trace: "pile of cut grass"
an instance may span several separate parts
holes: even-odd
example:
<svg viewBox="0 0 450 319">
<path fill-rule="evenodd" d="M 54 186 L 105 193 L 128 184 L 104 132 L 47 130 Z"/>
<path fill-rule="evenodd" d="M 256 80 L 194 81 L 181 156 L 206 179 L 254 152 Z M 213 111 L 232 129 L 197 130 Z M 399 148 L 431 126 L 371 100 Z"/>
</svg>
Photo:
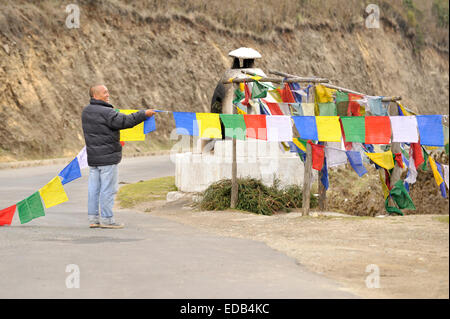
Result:
<svg viewBox="0 0 450 319">
<path fill-rule="evenodd" d="M 272 187 L 265 186 L 260 180 L 250 178 L 238 179 L 238 200 L 236 208 L 237 209 L 264 215 L 271 215 L 276 212 L 282 211 L 289 212 L 291 209 L 302 208 L 302 189 L 296 185 L 291 185 L 281 189 L 276 181 Z M 199 205 L 200 209 L 205 210 L 225 210 L 230 208 L 231 196 L 231 179 L 223 179 L 209 186 L 205 191 Z M 310 202 L 312 207 L 317 207 L 317 198 L 311 193 Z"/>
</svg>

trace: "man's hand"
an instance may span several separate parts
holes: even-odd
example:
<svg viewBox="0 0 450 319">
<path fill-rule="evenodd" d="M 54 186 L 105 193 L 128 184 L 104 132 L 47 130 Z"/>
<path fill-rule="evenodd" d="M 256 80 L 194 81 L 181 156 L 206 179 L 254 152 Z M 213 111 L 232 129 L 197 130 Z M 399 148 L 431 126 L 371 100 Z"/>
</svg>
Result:
<svg viewBox="0 0 450 319">
<path fill-rule="evenodd" d="M 150 117 L 154 115 L 155 114 L 157 113 L 153 110 L 151 109 L 149 109 L 145 111 L 145 115 L 148 117 Z"/>
</svg>

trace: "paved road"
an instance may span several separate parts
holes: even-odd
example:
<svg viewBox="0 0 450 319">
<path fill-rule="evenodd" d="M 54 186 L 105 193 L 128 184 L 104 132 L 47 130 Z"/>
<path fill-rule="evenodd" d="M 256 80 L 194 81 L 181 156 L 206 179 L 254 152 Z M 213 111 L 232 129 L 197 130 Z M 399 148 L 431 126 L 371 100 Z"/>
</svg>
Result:
<svg viewBox="0 0 450 319">
<path fill-rule="evenodd" d="M 116 213 L 117 219 L 125 223 L 127 228 L 119 230 L 89 229 L 87 225 L 87 170 L 83 170 L 83 178 L 64 185 L 70 201 L 46 210 L 46 215 L 21 226 L 16 213 L 11 226 L 0 227 L 0 298 L 203 298 L 273 298 L 277 299 L 318 298 L 350 298 L 355 297 L 341 290 L 336 284 L 306 270 L 292 259 L 260 242 L 216 236 L 175 222 L 137 212 L 122 210 Z M 27 197 L 51 180 L 66 165 L 52 165 L 27 168 L 0 170 L 0 208 L 4 208 Z M 119 180 L 128 183 L 158 177 L 174 175 L 174 166 L 167 155 L 124 159 L 119 168 Z M 66 279 L 74 274 L 73 269 L 66 273 L 66 266 L 76 264 L 79 270 L 80 288 L 66 288 Z"/>
</svg>

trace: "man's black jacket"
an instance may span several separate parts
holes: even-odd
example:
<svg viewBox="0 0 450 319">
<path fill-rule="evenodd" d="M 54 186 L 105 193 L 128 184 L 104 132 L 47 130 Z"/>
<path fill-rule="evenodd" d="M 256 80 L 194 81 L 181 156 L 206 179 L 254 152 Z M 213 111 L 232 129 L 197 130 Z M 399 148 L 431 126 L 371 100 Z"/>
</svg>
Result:
<svg viewBox="0 0 450 319">
<path fill-rule="evenodd" d="M 146 119 L 145 111 L 143 110 L 127 115 L 116 111 L 112 105 L 100 100 L 91 99 L 90 104 L 83 109 L 82 116 L 82 125 L 85 139 L 87 154 L 88 166 L 102 166 L 116 164 L 120 163 L 122 156 L 122 146 L 120 143 L 120 134 L 119 130 L 123 129 L 130 128 L 142 122 Z"/>
</svg>

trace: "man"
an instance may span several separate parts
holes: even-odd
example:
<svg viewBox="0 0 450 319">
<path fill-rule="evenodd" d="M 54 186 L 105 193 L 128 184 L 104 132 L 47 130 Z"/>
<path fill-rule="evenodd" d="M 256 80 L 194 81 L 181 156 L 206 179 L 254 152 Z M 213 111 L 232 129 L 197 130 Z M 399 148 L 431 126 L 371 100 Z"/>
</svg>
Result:
<svg viewBox="0 0 450 319">
<path fill-rule="evenodd" d="M 89 169 L 88 196 L 88 218 L 91 228 L 123 228 L 124 225 L 115 221 L 113 214 L 114 197 L 118 189 L 118 173 L 117 166 L 120 162 L 122 157 L 122 146 L 120 143 L 120 130 L 130 128 L 142 122 L 148 117 L 154 116 L 155 112 L 151 109 L 143 110 L 127 115 L 116 111 L 109 102 L 109 92 L 105 85 L 96 85 L 90 88 L 90 104 L 83 109 L 82 116 L 82 125 L 85 139 Z M 101 213 L 101 217 L 99 220 L 99 207 Z"/>
</svg>

